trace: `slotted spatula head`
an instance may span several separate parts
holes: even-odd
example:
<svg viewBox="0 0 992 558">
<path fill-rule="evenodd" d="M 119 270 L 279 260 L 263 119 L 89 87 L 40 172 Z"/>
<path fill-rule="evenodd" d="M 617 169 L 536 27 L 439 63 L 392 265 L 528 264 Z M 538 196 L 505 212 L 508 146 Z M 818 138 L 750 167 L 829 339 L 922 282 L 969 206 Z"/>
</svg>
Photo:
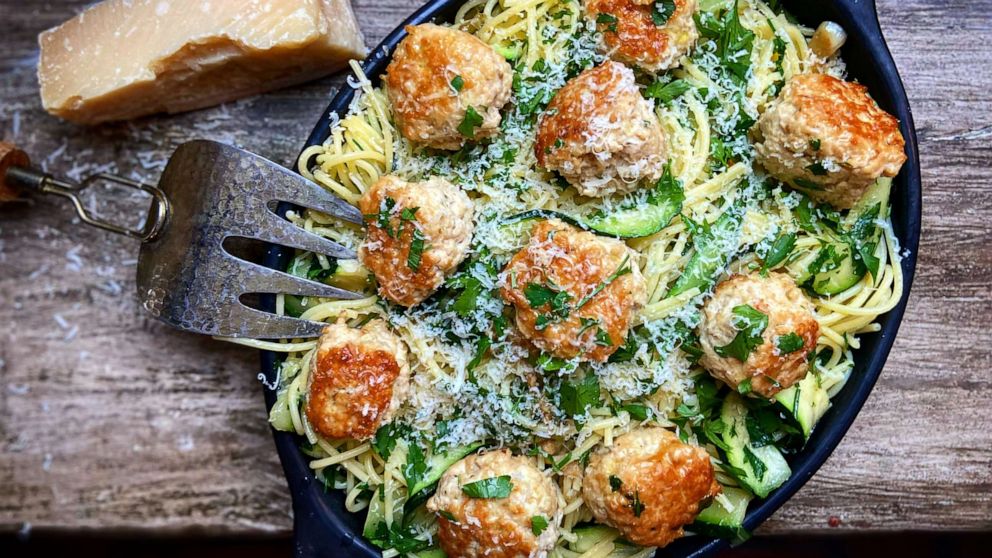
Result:
<svg viewBox="0 0 992 558">
<path fill-rule="evenodd" d="M 277 271 L 234 257 L 223 248 L 225 239 L 236 237 L 265 241 L 345 259 L 354 259 L 356 253 L 330 240 L 309 233 L 273 213 L 278 202 L 287 202 L 317 210 L 360 225 L 363 217 L 357 209 L 308 180 L 264 158 L 230 146 L 210 141 L 198 140 L 181 145 L 171 157 L 158 185 L 170 202 L 169 219 L 155 239 L 142 245 L 138 259 L 137 280 L 139 300 L 146 310 L 164 322 L 187 331 L 217 336 L 268 339 L 317 336 L 325 324 L 270 314 L 245 306 L 239 298 L 249 293 L 279 293 L 353 300 L 363 295 Z"/>
</svg>

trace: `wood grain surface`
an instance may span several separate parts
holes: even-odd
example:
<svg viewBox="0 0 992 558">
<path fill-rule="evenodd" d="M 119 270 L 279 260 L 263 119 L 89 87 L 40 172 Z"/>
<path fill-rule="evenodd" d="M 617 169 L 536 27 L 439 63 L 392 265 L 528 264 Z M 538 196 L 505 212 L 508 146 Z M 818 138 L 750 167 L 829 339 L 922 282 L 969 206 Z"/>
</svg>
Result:
<svg viewBox="0 0 992 558">
<path fill-rule="evenodd" d="M 250 534 L 291 530 L 290 502 L 265 417 L 255 352 L 170 330 L 150 319 L 136 307 L 134 293 L 135 242 L 81 226 L 65 202 L 43 199 L 0 209 L 0 529 L 113 529 Z M 992 186 L 992 0 L 881 0 L 879 8 L 884 30 L 908 89 L 920 137 L 924 186 L 924 222 L 918 274 L 904 323 L 879 384 L 846 438 L 822 470 L 761 529 L 765 534 L 828 529 L 831 516 L 840 519 L 838 530 L 992 529 Z M 87 0 L 38 1 L 0 0 L 4 30 L 0 40 L 0 135 L 21 145 L 51 172 L 72 177 L 104 165 L 120 174 L 154 182 L 172 148 L 196 137 L 231 142 L 279 162 L 290 164 L 316 118 L 341 80 L 332 78 L 189 114 L 86 129 L 58 121 L 41 111 L 35 76 L 37 33 L 74 15 Z M 420 3 L 408 0 L 355 0 L 355 8 L 371 46 Z M 140 215 L 133 198 L 100 196 L 93 206 L 108 215 Z"/>
</svg>

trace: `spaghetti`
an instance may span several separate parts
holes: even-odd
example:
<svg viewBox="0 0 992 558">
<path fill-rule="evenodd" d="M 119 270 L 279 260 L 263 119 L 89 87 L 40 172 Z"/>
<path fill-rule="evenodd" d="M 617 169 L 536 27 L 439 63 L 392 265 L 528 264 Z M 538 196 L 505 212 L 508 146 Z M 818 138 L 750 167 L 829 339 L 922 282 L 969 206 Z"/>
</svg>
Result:
<svg viewBox="0 0 992 558">
<path fill-rule="evenodd" d="M 694 223 L 712 223 L 732 207 L 744 207 L 742 222 L 726 247 L 737 255 L 722 275 L 758 269 L 776 238 L 794 235 L 794 249 L 776 268 L 798 279 L 833 237 L 818 207 L 800 194 L 771 183 L 753 163 L 754 152 L 746 130 L 792 75 L 814 71 L 843 76 L 843 62 L 818 58 L 807 45 L 812 32 L 757 0 L 701 1 L 701 17 L 737 6 L 740 24 L 754 35 L 746 81 L 727 79 L 713 40 L 704 38 L 678 68 L 657 79 L 662 84 L 683 81 L 685 93 L 657 105 L 656 115 L 668 139 L 670 171 L 685 189 L 681 215 L 655 234 L 627 241 L 641 255 L 638 264 L 647 283 L 648 301 L 636 319 L 637 346 L 626 361 L 594 364 L 557 363 L 552 374 L 564 375 L 584 365 L 599 378 L 603 403 L 588 410 L 584 421 L 546 421 L 527 411 L 538 404 L 515 391 L 531 364 L 510 345 L 490 347 L 491 356 L 474 369 L 475 384 L 466 380 L 477 346 L 442 335 L 452 327 L 472 331 L 476 322 L 494 317 L 484 311 L 468 316 L 440 315 L 436 304 L 406 310 L 390 306 L 376 296 L 367 271 L 357 262 L 334 262 L 321 255 L 298 254 L 293 263 L 329 271 L 333 284 L 369 292 L 368 297 L 350 301 L 304 300 L 278 295 L 277 311 L 313 320 L 357 324 L 371 315 L 385 316 L 410 349 L 413 393 L 395 419 L 413 432 L 437 432 L 434 442 L 453 447 L 480 443 L 511 446 L 532 457 L 539 469 L 550 469 L 560 489 L 561 531 L 554 557 L 650 556 L 654 549 L 630 546 L 609 529 L 586 532 L 580 541 L 580 527 L 594 519 L 582 500 L 580 462 L 591 450 L 646 421 L 679 430 L 685 438 L 710 450 L 721 484 L 733 488 L 740 483 L 716 445 L 691 427 L 683 408 L 697 406 L 700 373 L 675 332 L 693 328 L 708 294 L 697 288 L 669 297 L 669 287 L 685 269 L 694 252 Z M 468 0 L 451 24 L 480 38 L 514 61 L 518 84 L 500 136 L 487 145 L 470 146 L 452 156 L 418 150 L 395 130 L 387 96 L 352 62 L 355 99 L 323 144 L 307 148 L 299 159 L 299 172 L 354 205 L 377 179 L 389 173 L 413 181 L 436 173 L 450 178 L 470 194 L 476 207 L 475 268 L 489 261 L 502 264 L 521 246 L 520 229 L 504 225 L 509 217 L 524 211 L 549 210 L 582 217 L 643 203 L 637 193 L 590 200 L 557 185 L 554 176 L 538 167 L 533 150 L 535 119 L 521 110 L 522 102 L 542 95 L 546 100 L 579 69 L 604 60 L 596 48 L 596 32 L 579 3 L 568 0 Z M 280 343 L 241 340 L 242 344 L 286 354 L 280 369 L 279 397 L 270 417 L 276 428 L 304 435 L 313 470 L 327 486 L 346 491 L 346 508 L 354 513 L 366 509 L 377 493 L 387 526 L 399 522 L 407 496 L 409 441 L 400 440 L 385 459 L 372 443 L 324 440 L 315 433 L 301 412 L 316 348 L 313 340 L 290 340 Z M 885 206 L 877 217 L 882 232 L 874 251 L 878 268 L 839 293 L 812 297 L 820 327 L 815 380 L 830 397 L 840 391 L 851 371 L 859 334 L 878 331 L 877 317 L 895 307 L 904 290 L 898 250 Z M 307 209 L 286 215 L 295 224 L 352 248 L 361 244 L 362 229 Z M 432 547 L 436 526 L 431 517 L 416 516 L 413 535 Z M 713 505 L 729 509 L 735 504 L 722 494 Z M 804 209 L 815 218 L 811 225 L 796 216 Z M 401 554 L 396 548 L 384 548 L 385 558 Z M 443 331 L 439 321 L 455 321 Z M 485 270 L 476 275 L 485 284 Z"/>
</svg>

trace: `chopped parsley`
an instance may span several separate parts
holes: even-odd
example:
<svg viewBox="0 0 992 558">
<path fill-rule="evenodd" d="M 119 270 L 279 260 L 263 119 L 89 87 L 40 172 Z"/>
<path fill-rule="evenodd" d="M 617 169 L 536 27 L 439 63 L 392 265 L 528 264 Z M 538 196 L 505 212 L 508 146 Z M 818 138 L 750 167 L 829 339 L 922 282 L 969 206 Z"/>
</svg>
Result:
<svg viewBox="0 0 992 558">
<path fill-rule="evenodd" d="M 420 267 L 422 259 L 422 254 L 425 249 L 424 240 L 425 242 L 425 237 L 419 228 L 414 228 L 411 242 L 407 258 L 407 266 L 414 271 L 418 271 Z"/>
<path fill-rule="evenodd" d="M 438 513 L 447 520 L 451 522 L 458 523 L 457 519 L 456 518 L 450 511 L 444 510 L 440 510 Z"/>
<path fill-rule="evenodd" d="M 806 169 L 816 176 L 827 176 L 828 172 L 821 162 L 815 162 L 807 166 Z"/>
<path fill-rule="evenodd" d="M 642 501 L 640 500 L 639 495 L 639 491 L 635 491 L 632 498 L 628 497 L 630 499 L 632 511 L 635 517 L 640 517 L 643 512 L 646 508 Z"/>
<path fill-rule="evenodd" d="M 654 82 L 645 89 L 644 97 L 656 99 L 662 103 L 667 103 L 679 97 L 693 87 L 686 81 L 679 78 L 668 83 L 663 83 L 659 81 Z"/>
<path fill-rule="evenodd" d="M 593 291 L 584 297 L 576 304 L 575 309 L 577 310 L 581 308 L 596 296 L 610 284 L 620 277 L 627 274 L 631 273 L 631 269 L 628 265 L 629 259 L 629 254 L 624 256 L 624 258 L 616 270 L 602 282 L 595 287 Z"/>
<path fill-rule="evenodd" d="M 502 475 L 497 477 L 492 477 L 465 484 L 461 487 L 463 492 L 468 496 L 472 498 L 483 499 L 500 499 L 509 497 L 513 487 L 510 475 Z"/>
<path fill-rule="evenodd" d="M 809 140 L 809 144 L 810 148 L 814 151 L 819 151 L 821 147 L 821 140 L 817 138 L 815 139 L 811 139 Z"/>
<path fill-rule="evenodd" d="M 524 295 L 532 309 L 538 309 L 548 306 L 550 311 L 538 315 L 535 321 L 536 330 L 542 330 L 552 323 L 567 317 L 571 311 L 569 303 L 572 299 L 572 295 L 566 291 L 560 290 L 551 282 L 544 284 L 530 282 L 524 286 Z"/>
<path fill-rule="evenodd" d="M 747 462 L 758 481 L 761 481 L 764 477 L 767 470 L 767 465 L 750 449 L 750 445 L 744 445 L 743 448 L 744 455 Z"/>
<path fill-rule="evenodd" d="M 666 24 L 674 13 L 676 8 L 674 0 L 657 0 L 652 7 L 651 14 L 652 22 L 657 26 L 661 26 Z"/>
<path fill-rule="evenodd" d="M 390 222 L 392 212 L 397 202 L 392 197 L 385 197 L 380 203 L 379 211 L 377 213 L 367 214 L 364 215 L 365 220 L 374 221 L 377 226 L 386 232 L 388 236 L 395 238 L 396 234 Z"/>
<path fill-rule="evenodd" d="M 607 24 L 607 31 L 615 33 L 617 32 L 617 18 L 611 14 L 607 13 L 599 13 L 596 18 L 596 24 Z"/>
<path fill-rule="evenodd" d="M 548 526 L 548 522 L 546 518 L 540 515 L 536 515 L 531 518 L 531 525 L 532 531 L 535 536 L 540 536 L 545 530 Z"/>
<path fill-rule="evenodd" d="M 738 331 L 733 340 L 727 345 L 714 347 L 716 353 L 723 357 L 732 357 L 744 363 L 753 350 L 763 343 L 762 335 L 768 324 L 768 316 L 747 304 L 734 307 L 732 311 L 733 315 L 733 325 Z"/>
<path fill-rule="evenodd" d="M 408 443 L 407 457 L 407 461 L 403 469 L 403 473 L 407 486 L 413 486 L 421 481 L 426 473 L 427 469 L 427 463 L 422 447 L 417 443 L 412 441 Z"/>
<path fill-rule="evenodd" d="M 648 419 L 650 410 L 647 406 L 639 404 L 627 404 L 622 406 L 623 410 L 627 411 L 632 419 L 640 421 L 644 421 Z"/>
<path fill-rule="evenodd" d="M 790 354 L 803 348 L 804 344 L 803 338 L 793 331 L 789 333 L 777 337 L 776 342 L 777 347 L 780 354 Z"/>
<path fill-rule="evenodd" d="M 735 0 L 733 7 L 725 11 L 722 17 L 718 18 L 705 12 L 695 16 L 701 35 L 716 42 L 716 54 L 720 59 L 722 64 L 739 83 L 745 82 L 750 68 L 750 57 L 755 36 L 753 32 L 744 27 L 740 21 L 738 11 L 738 1 Z"/>
<path fill-rule="evenodd" d="M 578 383 L 562 382 L 559 391 L 559 407 L 569 417 L 575 417 L 584 414 L 587 408 L 600 405 L 600 385 L 597 377 L 591 371 Z"/>
<path fill-rule="evenodd" d="M 607 347 L 613 347 L 613 342 L 609 335 L 605 330 L 598 326 L 595 337 L 596 341 L 596 345 Z"/>
<path fill-rule="evenodd" d="M 461 92 L 464 86 L 464 80 L 460 75 L 456 75 L 450 82 L 451 88 L 457 93 Z"/>
<path fill-rule="evenodd" d="M 623 484 L 622 480 L 618 477 L 614 475 L 610 475 L 608 478 L 611 489 L 613 492 L 617 492 L 621 488 Z"/>
<path fill-rule="evenodd" d="M 482 125 L 484 121 L 483 117 L 478 113 L 474 107 L 469 106 L 462 121 L 457 128 L 458 132 L 467 138 L 474 139 L 476 128 Z"/>
<path fill-rule="evenodd" d="M 795 245 L 796 237 L 795 233 L 781 234 L 773 241 L 766 254 L 761 269 L 762 273 L 766 273 L 768 270 L 773 269 L 784 261 L 791 253 Z"/>
</svg>

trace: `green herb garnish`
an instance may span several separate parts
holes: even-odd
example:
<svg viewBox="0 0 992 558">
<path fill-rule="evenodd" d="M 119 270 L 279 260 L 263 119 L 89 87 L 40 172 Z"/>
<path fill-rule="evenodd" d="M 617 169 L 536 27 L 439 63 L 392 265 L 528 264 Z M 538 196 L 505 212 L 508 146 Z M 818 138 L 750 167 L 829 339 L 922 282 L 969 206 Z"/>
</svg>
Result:
<svg viewBox="0 0 992 558">
<path fill-rule="evenodd" d="M 478 113 L 474 107 L 469 106 L 462 121 L 457 128 L 458 132 L 467 138 L 474 139 L 476 128 L 482 125 L 484 121 L 483 117 Z"/>
<path fill-rule="evenodd" d="M 790 354 L 803 348 L 804 344 L 804 339 L 795 332 L 790 332 L 789 334 L 783 335 L 777 337 L 776 342 L 777 347 L 780 354 Z"/>
<path fill-rule="evenodd" d="M 548 526 L 548 520 L 543 516 L 538 515 L 531 518 L 531 525 L 532 531 L 535 536 L 540 536 L 545 530 Z"/>
<path fill-rule="evenodd" d="M 651 14 L 652 22 L 657 26 L 661 26 L 666 24 L 674 13 L 676 8 L 674 0 L 657 0 L 652 7 Z"/>
<path fill-rule="evenodd" d="M 753 350 L 763 343 L 762 335 L 768 324 L 768 316 L 747 304 L 734 307 L 732 311 L 734 326 L 738 331 L 733 340 L 727 345 L 714 347 L 716 353 L 723 357 L 732 357 L 744 363 Z"/>
<path fill-rule="evenodd" d="M 513 486 L 510 475 L 503 475 L 496 477 L 491 477 L 466 484 L 461 487 L 463 492 L 468 496 L 472 498 L 485 499 L 498 499 L 507 498 L 511 493 Z"/>
</svg>

